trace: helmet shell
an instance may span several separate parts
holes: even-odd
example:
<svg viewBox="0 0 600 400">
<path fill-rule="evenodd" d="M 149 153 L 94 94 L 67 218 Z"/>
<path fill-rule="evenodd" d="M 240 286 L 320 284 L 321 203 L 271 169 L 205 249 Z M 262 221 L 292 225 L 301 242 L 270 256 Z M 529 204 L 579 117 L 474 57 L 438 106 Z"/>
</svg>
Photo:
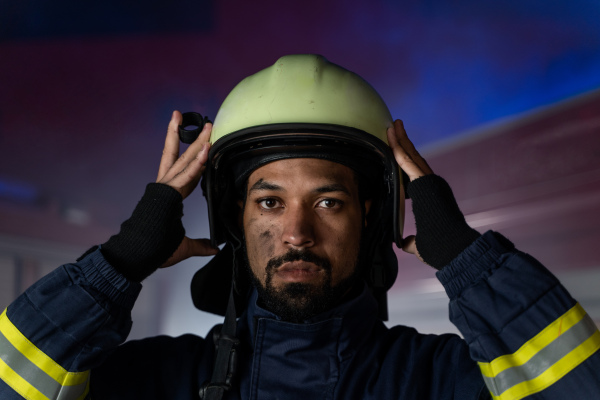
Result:
<svg viewBox="0 0 600 400">
<path fill-rule="evenodd" d="M 252 127 L 264 126 L 266 131 L 269 125 L 292 123 L 317 124 L 329 124 L 358 129 L 378 138 L 387 144 L 386 130 L 392 124 L 392 117 L 383 99 L 366 81 L 356 74 L 328 61 L 324 56 L 305 54 L 282 56 L 274 65 L 246 78 L 237 85 L 226 98 L 216 116 L 210 141 L 212 145 L 232 133 Z"/>
</svg>

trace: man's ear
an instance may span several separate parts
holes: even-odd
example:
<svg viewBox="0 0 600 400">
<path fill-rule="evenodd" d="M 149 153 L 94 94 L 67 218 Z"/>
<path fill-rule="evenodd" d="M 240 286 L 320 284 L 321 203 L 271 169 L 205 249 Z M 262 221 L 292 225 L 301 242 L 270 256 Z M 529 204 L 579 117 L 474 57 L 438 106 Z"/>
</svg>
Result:
<svg viewBox="0 0 600 400">
<path fill-rule="evenodd" d="M 365 199 L 364 210 L 364 227 L 368 226 L 367 225 L 367 221 L 368 221 L 367 217 L 369 213 L 371 205 L 372 205 L 372 201 L 371 199 L 367 199 L 366 201 Z"/>
</svg>

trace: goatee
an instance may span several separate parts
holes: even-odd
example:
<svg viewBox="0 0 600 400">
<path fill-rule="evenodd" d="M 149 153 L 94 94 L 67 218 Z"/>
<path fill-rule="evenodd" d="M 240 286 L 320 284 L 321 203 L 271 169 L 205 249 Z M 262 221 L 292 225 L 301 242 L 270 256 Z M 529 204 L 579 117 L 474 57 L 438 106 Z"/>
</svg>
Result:
<svg viewBox="0 0 600 400">
<path fill-rule="evenodd" d="M 282 320 L 295 323 L 302 323 L 315 316 L 334 307 L 339 304 L 344 296 L 352 287 L 356 281 L 357 273 L 356 265 L 346 266 L 353 269 L 353 274 L 332 287 L 332 270 L 331 263 L 325 258 L 316 255 L 307 250 L 299 250 L 291 249 L 282 256 L 269 259 L 265 270 L 266 276 L 264 286 L 252 271 L 246 258 L 246 262 L 252 281 L 258 292 L 260 305 L 279 316 Z M 321 268 L 324 273 L 324 279 L 317 284 L 292 282 L 276 288 L 271 282 L 276 269 L 286 262 L 302 261 L 311 263 Z"/>
</svg>

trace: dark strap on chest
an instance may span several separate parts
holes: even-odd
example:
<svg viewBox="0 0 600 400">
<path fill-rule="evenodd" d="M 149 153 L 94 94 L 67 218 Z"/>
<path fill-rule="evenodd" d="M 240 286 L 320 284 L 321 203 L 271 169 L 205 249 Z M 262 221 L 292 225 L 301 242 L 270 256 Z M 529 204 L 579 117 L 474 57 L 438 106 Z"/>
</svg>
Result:
<svg viewBox="0 0 600 400">
<path fill-rule="evenodd" d="M 213 372 L 210 382 L 205 383 L 201 388 L 199 393 L 202 400 L 222 400 L 225 391 L 232 388 L 235 375 L 237 371 L 237 348 L 239 341 L 236 336 L 236 314 L 232 287 L 231 291 L 225 319 L 220 332 L 215 338 L 216 356 Z"/>
</svg>

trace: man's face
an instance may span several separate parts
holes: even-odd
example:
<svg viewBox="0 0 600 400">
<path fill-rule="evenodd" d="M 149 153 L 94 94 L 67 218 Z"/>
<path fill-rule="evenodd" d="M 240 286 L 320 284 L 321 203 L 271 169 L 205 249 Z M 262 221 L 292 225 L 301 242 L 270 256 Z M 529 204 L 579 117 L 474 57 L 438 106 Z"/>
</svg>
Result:
<svg viewBox="0 0 600 400">
<path fill-rule="evenodd" d="M 304 320 L 335 305 L 354 283 L 364 218 L 359 198 L 358 185 L 354 172 L 346 166 L 325 160 L 300 158 L 275 161 L 257 169 L 248 177 L 247 196 L 243 213 L 243 223 L 247 260 L 263 303 L 282 318 L 296 322 Z"/>
</svg>

